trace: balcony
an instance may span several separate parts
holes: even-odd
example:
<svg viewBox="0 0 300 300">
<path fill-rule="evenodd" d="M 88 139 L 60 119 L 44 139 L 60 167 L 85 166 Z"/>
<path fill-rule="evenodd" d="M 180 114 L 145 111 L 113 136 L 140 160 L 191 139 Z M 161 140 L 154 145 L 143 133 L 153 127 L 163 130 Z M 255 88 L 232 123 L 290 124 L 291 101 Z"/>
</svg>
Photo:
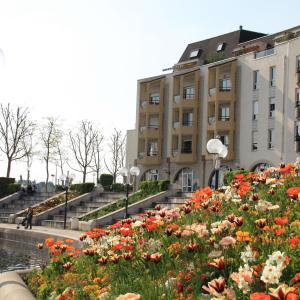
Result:
<svg viewBox="0 0 300 300">
<path fill-rule="evenodd" d="M 159 99 L 153 98 L 152 97 L 149 101 L 149 104 L 152 105 L 159 105 L 160 103 L 160 99 L 158 98 Z"/>
<path fill-rule="evenodd" d="M 254 53 L 254 58 L 256 59 L 261 58 L 267 56 L 269 56 L 275 54 L 275 50 L 274 48 L 270 48 L 268 49 Z"/>
<path fill-rule="evenodd" d="M 186 154 L 191 154 L 192 152 L 192 147 L 182 147 L 181 149 L 181 153 Z"/>
<path fill-rule="evenodd" d="M 145 109 L 146 108 L 148 104 L 146 100 L 142 100 L 144 101 L 141 101 L 140 107 L 143 109 Z"/>
<path fill-rule="evenodd" d="M 154 156 L 158 156 L 158 151 L 156 150 L 150 150 L 147 152 L 147 156 L 153 157 Z"/>
<path fill-rule="evenodd" d="M 175 157 L 178 155 L 178 149 L 172 149 L 172 156 Z"/>
<path fill-rule="evenodd" d="M 230 92 L 231 91 L 231 87 L 220 86 L 219 89 L 220 92 Z"/>
<path fill-rule="evenodd" d="M 159 129 L 159 125 L 157 124 L 149 124 L 148 127 L 148 129 L 155 129 L 155 130 Z"/>
<path fill-rule="evenodd" d="M 173 122 L 173 128 L 175 129 L 179 128 L 180 124 L 180 122 L 176 121 L 177 122 Z"/>
<path fill-rule="evenodd" d="M 223 122 L 230 121 L 230 117 L 228 116 L 220 116 L 219 115 L 218 120 Z"/>
<path fill-rule="evenodd" d="M 142 126 L 140 126 L 140 133 L 142 133 L 146 130 L 146 126 L 144 125 Z"/>
<path fill-rule="evenodd" d="M 141 160 L 145 157 L 145 152 L 139 152 L 138 155 L 138 159 Z"/>
<path fill-rule="evenodd" d="M 192 127 L 193 125 L 193 121 L 186 120 L 182 122 L 182 125 L 186 127 Z"/>
<path fill-rule="evenodd" d="M 195 94 L 189 93 L 185 94 L 184 95 L 184 100 L 193 100 L 195 98 Z"/>
</svg>

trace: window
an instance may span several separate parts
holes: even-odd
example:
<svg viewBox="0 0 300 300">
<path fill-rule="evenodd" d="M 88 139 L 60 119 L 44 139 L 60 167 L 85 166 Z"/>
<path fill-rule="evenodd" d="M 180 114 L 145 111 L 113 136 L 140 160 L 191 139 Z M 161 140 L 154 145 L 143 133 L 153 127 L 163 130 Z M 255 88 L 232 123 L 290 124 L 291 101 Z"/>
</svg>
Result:
<svg viewBox="0 0 300 300">
<path fill-rule="evenodd" d="M 270 67 L 270 86 L 273 87 L 275 86 L 276 72 L 276 68 L 277 67 L 274 66 Z"/>
<path fill-rule="evenodd" d="M 145 180 L 150 181 L 160 180 L 159 179 L 159 173 L 158 169 L 152 169 L 148 171 L 147 171 L 145 175 Z"/>
<path fill-rule="evenodd" d="M 300 121 L 296 121 L 295 124 L 295 141 L 300 141 Z"/>
<path fill-rule="evenodd" d="M 151 94 L 150 95 L 150 99 L 149 103 L 152 104 L 159 104 L 160 100 L 160 96 L 159 93 L 153 93 Z"/>
<path fill-rule="evenodd" d="M 148 143 L 147 155 L 150 156 L 157 156 L 158 154 L 158 142 L 156 141 L 152 141 Z"/>
<path fill-rule="evenodd" d="M 182 144 L 181 154 L 182 153 L 192 153 L 192 138 L 190 137 L 183 137 Z"/>
<path fill-rule="evenodd" d="M 253 131 L 252 134 L 252 151 L 257 151 L 258 149 L 258 133 L 257 131 Z"/>
<path fill-rule="evenodd" d="M 274 149 L 274 129 L 269 129 L 268 132 L 268 149 Z"/>
<path fill-rule="evenodd" d="M 194 87 L 185 87 L 184 90 L 184 99 L 194 99 Z"/>
<path fill-rule="evenodd" d="M 193 112 L 191 111 L 185 111 L 187 112 L 183 112 L 183 126 L 192 126 L 193 124 Z"/>
<path fill-rule="evenodd" d="M 275 116 L 275 99 L 276 98 L 272 97 L 270 98 L 269 99 L 269 117 L 272 118 Z"/>
<path fill-rule="evenodd" d="M 296 107 L 299 107 L 300 105 L 300 88 L 297 88 L 296 91 Z"/>
<path fill-rule="evenodd" d="M 300 54 L 298 57 L 297 55 L 296 62 L 296 72 L 300 72 Z"/>
<path fill-rule="evenodd" d="M 253 120 L 257 120 L 258 118 L 258 101 L 254 101 L 253 104 Z"/>
<path fill-rule="evenodd" d="M 219 82 L 219 90 L 222 91 L 230 91 L 231 89 L 231 80 L 229 79 L 221 79 Z"/>
<path fill-rule="evenodd" d="M 159 127 L 159 120 L 158 115 L 150 115 L 149 118 L 149 123 L 148 128 L 158 129 Z"/>
<path fill-rule="evenodd" d="M 221 42 L 223 43 L 218 43 L 217 48 L 217 52 L 223 51 L 225 47 L 225 43 Z"/>
<path fill-rule="evenodd" d="M 257 70 L 253 72 L 253 89 L 255 90 L 259 89 L 259 71 Z"/>
<path fill-rule="evenodd" d="M 222 121 L 229 121 L 230 119 L 230 108 L 228 104 L 224 104 L 219 106 L 219 120 Z"/>
<path fill-rule="evenodd" d="M 188 57 L 193 58 L 194 58 L 198 57 L 200 50 L 201 49 L 195 49 L 197 50 L 193 50 L 190 52 L 190 56 Z"/>
<path fill-rule="evenodd" d="M 229 138 L 228 134 L 220 134 L 220 139 L 223 144 L 228 148 L 229 144 Z"/>
</svg>

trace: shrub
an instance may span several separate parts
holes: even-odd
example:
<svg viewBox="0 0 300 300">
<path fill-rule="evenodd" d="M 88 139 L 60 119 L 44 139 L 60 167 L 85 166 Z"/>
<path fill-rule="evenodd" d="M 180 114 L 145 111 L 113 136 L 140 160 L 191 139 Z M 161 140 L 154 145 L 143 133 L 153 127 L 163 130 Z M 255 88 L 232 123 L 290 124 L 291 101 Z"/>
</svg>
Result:
<svg viewBox="0 0 300 300">
<path fill-rule="evenodd" d="M 170 183 L 170 180 L 161 180 L 161 182 L 160 180 L 158 184 L 159 188 L 159 191 L 165 191 L 167 190 Z"/>
<path fill-rule="evenodd" d="M 125 190 L 125 186 L 123 184 L 119 183 L 115 183 L 113 184 L 112 185 L 112 191 L 115 192 L 124 192 Z"/>
<path fill-rule="evenodd" d="M 7 190 L 8 194 L 12 194 L 15 193 L 21 189 L 21 185 L 16 183 L 11 183 L 7 186 Z"/>
<path fill-rule="evenodd" d="M 149 192 L 149 194 L 159 192 L 159 188 L 158 181 L 154 180 L 152 181 L 145 181 L 141 182 L 140 187 L 142 191 L 143 192 L 148 194 Z"/>
<path fill-rule="evenodd" d="M 13 193 L 9 192 L 9 188 L 8 190 L 9 185 L 14 183 L 15 181 L 15 179 L 13 178 L 0 177 L 0 196 L 1 198 L 8 195 L 12 194 Z"/>
<path fill-rule="evenodd" d="M 92 191 L 95 185 L 93 184 L 95 183 L 91 183 L 87 182 L 89 183 L 76 184 L 72 185 L 70 189 L 72 191 L 79 192 L 77 193 L 83 194 L 88 193 Z"/>
<path fill-rule="evenodd" d="M 100 178 L 100 182 L 104 189 L 105 190 L 110 190 L 110 188 L 113 182 L 113 176 L 110 174 L 101 174 Z"/>
</svg>

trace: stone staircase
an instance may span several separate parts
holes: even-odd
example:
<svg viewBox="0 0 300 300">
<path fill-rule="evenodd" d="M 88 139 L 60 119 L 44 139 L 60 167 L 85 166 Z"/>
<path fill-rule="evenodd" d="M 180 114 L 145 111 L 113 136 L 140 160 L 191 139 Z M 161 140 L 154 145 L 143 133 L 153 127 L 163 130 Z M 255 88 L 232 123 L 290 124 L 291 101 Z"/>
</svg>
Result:
<svg viewBox="0 0 300 300">
<path fill-rule="evenodd" d="M 9 215 L 11 214 L 15 214 L 18 212 L 28 208 L 29 207 L 39 203 L 51 197 L 56 194 L 53 192 L 36 192 L 36 193 L 28 195 L 23 195 L 20 193 L 16 199 L 14 199 L 7 203 L 2 203 L 2 205 L 0 201 L 0 223 L 8 223 Z"/>
<path fill-rule="evenodd" d="M 123 198 L 126 196 L 124 194 L 116 193 L 105 192 L 99 196 L 93 196 L 91 195 L 87 201 L 82 201 L 76 205 L 68 204 L 67 212 L 66 227 L 69 228 L 71 227 L 71 218 L 79 218 L 88 213 L 94 210 L 96 210 L 107 204 Z M 64 224 L 64 207 L 56 214 L 51 216 L 50 219 L 40 221 L 42 226 L 57 228 L 63 228 Z"/>
</svg>

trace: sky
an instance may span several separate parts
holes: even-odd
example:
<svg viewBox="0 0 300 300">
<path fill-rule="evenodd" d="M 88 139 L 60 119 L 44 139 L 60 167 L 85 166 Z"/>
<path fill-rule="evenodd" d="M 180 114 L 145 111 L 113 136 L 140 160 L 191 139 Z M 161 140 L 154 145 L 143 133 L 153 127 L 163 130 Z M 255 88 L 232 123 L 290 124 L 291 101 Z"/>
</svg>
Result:
<svg viewBox="0 0 300 300">
<path fill-rule="evenodd" d="M 246 2 L 231 0 L 223 1 L 189 0 L 33 0 L 0 0 L 0 45 L 5 57 L 4 65 L 0 63 L 0 102 L 28 107 L 33 118 L 37 120 L 50 116 L 58 117 L 64 121 L 66 131 L 73 128 L 79 120 L 87 119 L 97 122 L 107 138 L 114 127 L 124 131 L 135 127 L 136 89 L 136 81 L 141 78 L 162 74 L 162 69 L 173 66 L 179 59 L 187 44 L 236 30 L 242 25 L 244 29 L 262 32 L 269 34 L 299 25 L 300 0 L 270 1 L 253 0 L 245 5 Z M 32 177 L 41 180 L 46 176 L 41 162 L 36 160 L 31 171 Z M 25 178 L 26 168 L 22 162 L 12 165 L 12 176 L 18 178 L 21 174 Z M 5 161 L 0 161 L 0 176 L 5 175 Z"/>
</svg>

